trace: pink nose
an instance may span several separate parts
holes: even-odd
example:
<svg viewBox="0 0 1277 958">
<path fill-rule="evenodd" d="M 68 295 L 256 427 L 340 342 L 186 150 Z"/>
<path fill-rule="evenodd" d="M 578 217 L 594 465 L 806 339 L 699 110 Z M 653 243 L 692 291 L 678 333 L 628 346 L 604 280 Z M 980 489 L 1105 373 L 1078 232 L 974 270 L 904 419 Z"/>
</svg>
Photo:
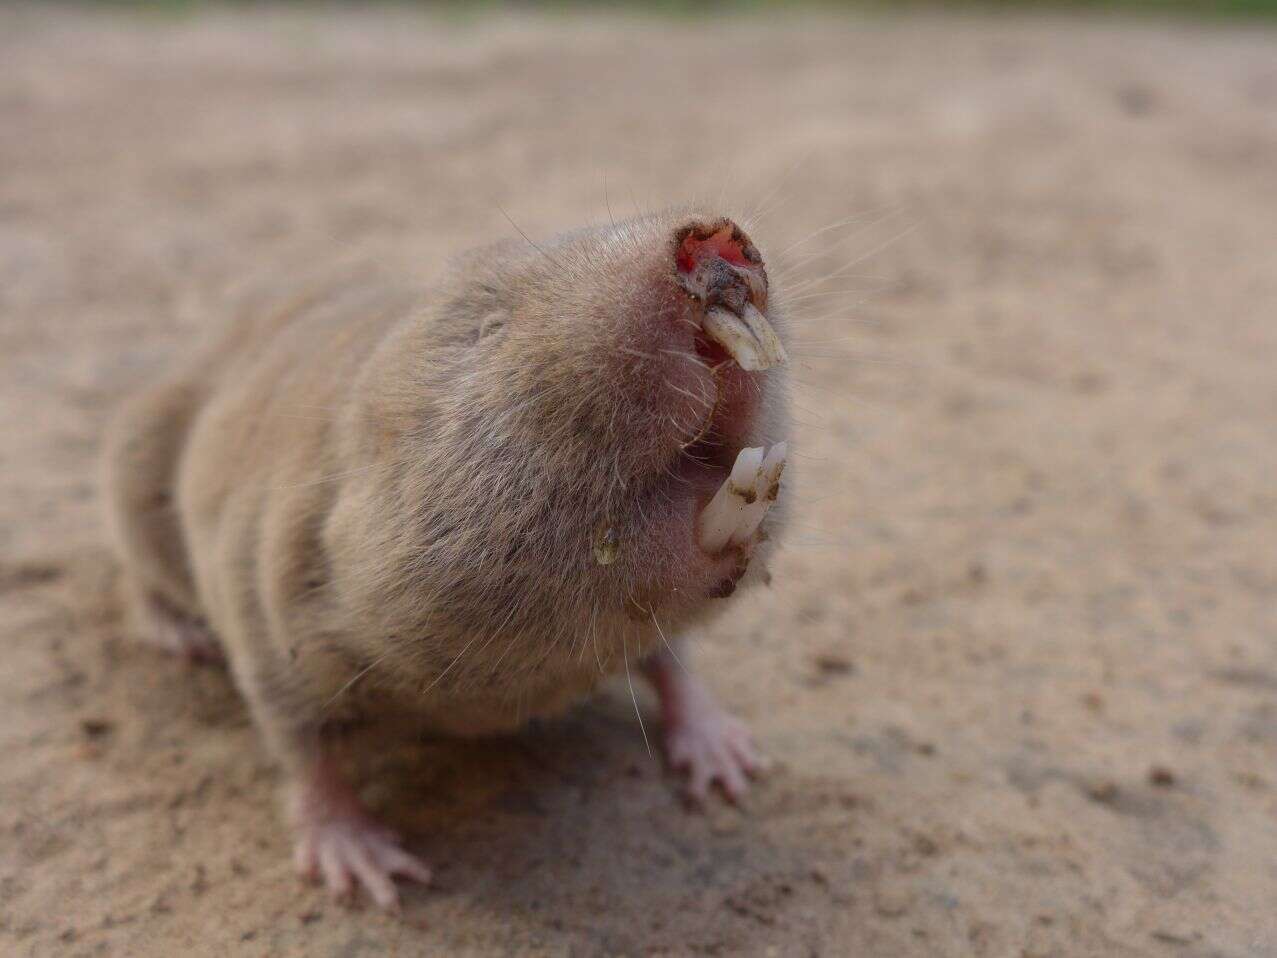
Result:
<svg viewBox="0 0 1277 958">
<path fill-rule="evenodd" d="M 748 301 L 761 311 L 767 308 L 767 279 L 761 256 L 742 230 L 730 220 L 720 220 L 708 225 L 694 225 L 688 229 L 676 247 L 675 262 L 681 284 L 706 307 L 722 305 L 739 314 Z"/>
<path fill-rule="evenodd" d="M 695 232 L 688 234 L 683 240 L 677 256 L 677 265 L 681 272 L 688 273 L 695 269 L 699 262 L 705 259 L 716 256 L 735 266 L 746 266 L 748 262 L 745 256 L 743 235 L 730 225 L 724 225 L 721 229 L 707 237 L 698 237 Z M 734 239 L 733 232 L 737 234 Z"/>
</svg>

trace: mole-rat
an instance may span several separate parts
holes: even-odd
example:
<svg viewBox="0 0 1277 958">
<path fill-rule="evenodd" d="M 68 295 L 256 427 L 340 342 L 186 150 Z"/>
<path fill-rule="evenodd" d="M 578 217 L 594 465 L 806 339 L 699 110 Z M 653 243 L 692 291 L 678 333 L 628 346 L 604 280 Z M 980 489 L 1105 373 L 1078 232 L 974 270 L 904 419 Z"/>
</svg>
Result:
<svg viewBox="0 0 1277 958">
<path fill-rule="evenodd" d="M 337 759 L 338 729 L 383 714 L 412 715 L 424 730 L 467 736 L 506 731 L 579 702 L 607 675 L 642 671 L 660 698 L 666 756 L 699 800 L 715 785 L 734 801 L 763 762 L 743 724 L 720 708 L 694 672 L 680 634 L 717 614 L 738 585 L 756 580 L 784 522 L 777 500 L 789 432 L 784 321 L 761 254 L 735 220 L 694 210 L 676 210 L 567 233 L 545 244 L 509 240 L 462 255 L 428 292 L 411 300 L 338 282 L 280 310 L 236 317 L 222 336 L 124 407 L 107 436 L 106 485 L 110 526 L 124 564 L 127 601 L 153 639 L 192 655 L 224 658 L 289 786 L 299 870 L 345 898 L 360 885 L 383 908 L 398 904 L 394 876 L 427 882 L 431 872 L 362 803 Z"/>
</svg>

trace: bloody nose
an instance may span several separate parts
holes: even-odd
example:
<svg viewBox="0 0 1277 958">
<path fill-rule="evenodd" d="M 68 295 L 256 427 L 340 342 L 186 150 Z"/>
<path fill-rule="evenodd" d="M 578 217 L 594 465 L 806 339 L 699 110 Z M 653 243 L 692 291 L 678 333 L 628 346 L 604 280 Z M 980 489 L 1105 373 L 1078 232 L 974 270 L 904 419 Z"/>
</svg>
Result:
<svg viewBox="0 0 1277 958">
<path fill-rule="evenodd" d="M 687 227 L 678 245 L 675 260 L 682 284 L 708 307 L 722 305 L 739 315 L 748 301 L 761 311 L 766 310 L 767 280 L 761 256 L 742 230 L 729 219 L 710 224 L 697 224 Z"/>
<path fill-rule="evenodd" d="M 699 321 L 704 334 L 734 360 L 741 369 L 754 372 L 782 364 L 787 360 L 786 351 L 766 315 L 768 284 L 761 256 L 742 230 L 729 220 L 721 220 L 710 225 L 695 223 L 676 233 L 675 265 L 679 281 L 698 303 Z"/>
</svg>

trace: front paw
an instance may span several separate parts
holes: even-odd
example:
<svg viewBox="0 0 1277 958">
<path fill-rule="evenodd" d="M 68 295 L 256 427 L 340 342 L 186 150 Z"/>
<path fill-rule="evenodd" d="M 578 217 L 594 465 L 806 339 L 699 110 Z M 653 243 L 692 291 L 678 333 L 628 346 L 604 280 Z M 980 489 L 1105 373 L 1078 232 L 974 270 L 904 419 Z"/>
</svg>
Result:
<svg viewBox="0 0 1277 958">
<path fill-rule="evenodd" d="M 749 789 L 749 779 L 765 771 L 768 763 L 754 746 L 751 733 L 745 723 L 730 714 L 713 708 L 688 717 L 668 730 L 665 739 L 665 749 L 670 766 L 686 775 L 686 794 L 696 805 L 704 803 L 712 786 L 717 785 L 727 800 L 734 804 L 740 801 Z"/>
<path fill-rule="evenodd" d="M 360 885 L 378 906 L 387 910 L 397 910 L 400 898 L 392 876 L 398 875 L 426 885 L 431 879 L 431 871 L 420 859 L 404 850 L 399 836 L 363 812 L 300 823 L 294 862 L 302 875 L 313 880 L 322 879 L 335 900 L 350 901 Z"/>
</svg>

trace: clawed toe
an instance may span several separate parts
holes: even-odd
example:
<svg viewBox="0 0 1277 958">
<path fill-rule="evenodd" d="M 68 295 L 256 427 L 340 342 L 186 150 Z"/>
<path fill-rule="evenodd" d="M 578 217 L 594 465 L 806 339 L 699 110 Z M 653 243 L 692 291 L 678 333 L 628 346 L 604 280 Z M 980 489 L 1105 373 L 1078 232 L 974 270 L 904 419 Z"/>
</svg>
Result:
<svg viewBox="0 0 1277 958">
<path fill-rule="evenodd" d="M 738 719 L 719 713 L 705 717 L 703 721 L 672 730 L 667 739 L 667 753 L 671 767 L 686 774 L 686 794 L 694 803 L 701 804 L 707 800 L 710 790 L 716 786 L 728 801 L 735 804 L 741 801 L 749 789 L 749 779 L 765 771 L 767 763 L 754 747 L 748 729 Z"/>
<path fill-rule="evenodd" d="M 396 875 L 425 885 L 431 881 L 431 871 L 420 859 L 404 850 L 393 833 L 368 820 L 348 819 L 321 823 L 306 829 L 298 840 L 295 861 L 299 873 L 313 880 L 321 878 L 335 900 L 351 902 L 358 888 L 362 888 L 380 908 L 395 910 L 399 902 L 398 891 L 393 879 Z"/>
</svg>

